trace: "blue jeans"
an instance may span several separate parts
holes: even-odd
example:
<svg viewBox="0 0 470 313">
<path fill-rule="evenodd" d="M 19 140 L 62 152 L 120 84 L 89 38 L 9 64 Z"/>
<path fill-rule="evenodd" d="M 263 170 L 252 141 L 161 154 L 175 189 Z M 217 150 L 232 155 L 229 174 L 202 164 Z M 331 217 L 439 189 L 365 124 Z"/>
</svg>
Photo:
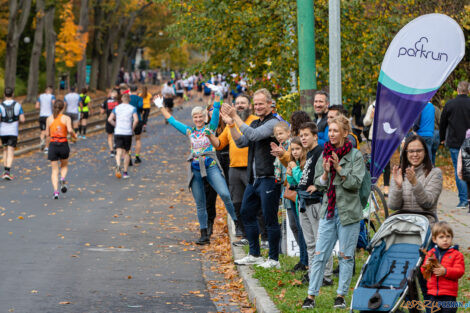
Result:
<svg viewBox="0 0 470 313">
<path fill-rule="evenodd" d="M 291 206 L 286 210 L 291 210 L 292 214 L 289 215 L 289 220 L 293 215 L 294 221 L 289 221 L 290 223 L 294 222 L 295 224 L 295 229 L 298 233 L 294 235 L 297 243 L 299 247 L 300 257 L 300 263 L 308 267 L 309 263 L 306 243 L 304 237 L 301 225 L 300 224 L 300 220 L 299 215 L 295 207 L 295 203 L 290 200 L 286 199 L 283 200 L 287 200 L 284 202 L 290 202 Z"/>
<path fill-rule="evenodd" d="M 259 231 L 257 220 L 257 214 L 260 207 L 262 211 L 268 235 L 269 249 L 269 258 L 273 260 L 278 260 L 279 253 L 280 231 L 280 226 L 278 220 L 278 212 L 280 197 L 280 185 L 276 183 L 274 178 L 257 178 L 253 184 L 248 184 L 244 193 L 241 210 L 241 215 L 247 238 L 249 242 L 249 254 L 256 257 L 260 256 Z"/>
<path fill-rule="evenodd" d="M 224 178 L 221 173 L 220 169 L 216 166 L 213 166 L 206 169 L 207 174 L 206 178 L 208 182 L 221 198 L 225 205 L 227 211 L 235 222 L 237 219 L 234 207 L 230 197 L 230 193 Z M 208 219 L 206 207 L 206 200 L 204 187 L 204 183 L 200 171 L 192 168 L 192 172 L 194 176 L 191 182 L 191 190 L 196 203 L 198 220 L 200 225 L 200 229 L 207 229 L 207 221 Z"/>
<path fill-rule="evenodd" d="M 426 144 L 426 146 L 428 150 L 428 155 L 430 156 L 431 162 L 432 160 L 432 148 L 434 137 L 422 137 L 424 140 Z"/>
<path fill-rule="evenodd" d="M 434 135 L 432 143 L 431 152 L 431 160 L 434 167 L 435 165 L 436 156 L 440 143 L 440 138 L 439 131 L 438 129 L 434 131 Z"/>
<path fill-rule="evenodd" d="M 360 229 L 360 222 L 355 223 L 343 226 L 339 220 L 338 211 L 335 207 L 335 213 L 332 219 L 326 219 L 326 215 L 319 221 L 318 237 L 316 245 L 316 250 L 314 258 L 311 264 L 312 268 L 310 272 L 310 281 L 308 291 L 309 295 L 317 296 L 323 281 L 325 267 L 331 254 L 337 240 L 339 240 L 339 281 L 337 294 L 343 296 L 347 295 L 353 274 L 354 256 Z"/>
<path fill-rule="evenodd" d="M 459 149 L 453 148 L 449 148 L 453 165 L 456 184 L 458 189 L 459 203 L 460 204 L 465 204 L 468 202 L 467 193 L 467 187 L 465 182 L 464 181 L 459 179 L 457 173 L 457 163 L 459 151 Z"/>
</svg>

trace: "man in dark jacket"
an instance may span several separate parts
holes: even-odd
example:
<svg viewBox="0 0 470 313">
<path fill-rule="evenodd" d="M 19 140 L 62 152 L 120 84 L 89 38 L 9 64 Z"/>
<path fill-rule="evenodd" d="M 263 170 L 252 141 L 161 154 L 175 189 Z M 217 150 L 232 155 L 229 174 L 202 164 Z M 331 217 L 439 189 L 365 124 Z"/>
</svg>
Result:
<svg viewBox="0 0 470 313">
<path fill-rule="evenodd" d="M 442 144 L 446 144 L 450 151 L 454 170 L 455 178 L 459 196 L 459 203 L 457 208 L 467 208 L 467 196 L 466 183 L 458 178 L 457 173 L 457 161 L 460 148 L 465 138 L 466 130 L 470 128 L 470 99 L 467 95 L 469 91 L 469 83 L 465 81 L 461 81 L 458 85 L 457 89 L 458 95 L 455 99 L 448 101 L 441 114 L 440 125 L 440 140 Z"/>
<path fill-rule="evenodd" d="M 278 144 L 273 135 L 274 126 L 280 121 L 272 114 L 271 107 L 272 100 L 271 95 L 267 89 L 260 89 L 254 93 L 253 101 L 255 114 L 260 118 L 247 126 L 236 113 L 236 109 L 224 103 L 221 115 L 229 128 L 233 139 L 239 148 L 248 147 L 248 156 L 247 173 L 248 183 L 244 193 L 241 210 L 241 215 L 247 238 L 249 242 L 249 255 L 234 262 L 238 265 L 244 265 L 257 264 L 266 268 L 274 267 L 279 268 L 280 264 L 278 259 L 279 253 L 280 228 L 277 216 L 278 212 L 280 193 L 280 185 L 276 183 L 274 173 L 274 163 L 275 157 L 271 155 L 271 142 Z M 261 207 L 268 235 L 269 249 L 269 259 L 264 261 L 260 254 L 259 231 L 256 215 Z"/>
<path fill-rule="evenodd" d="M 328 140 L 328 133 L 326 129 L 328 125 L 327 120 L 327 116 L 329 104 L 329 96 L 327 92 L 320 90 L 315 93 L 314 100 L 314 106 L 315 116 L 314 120 L 317 126 L 318 130 L 318 143 L 322 148 Z"/>
</svg>

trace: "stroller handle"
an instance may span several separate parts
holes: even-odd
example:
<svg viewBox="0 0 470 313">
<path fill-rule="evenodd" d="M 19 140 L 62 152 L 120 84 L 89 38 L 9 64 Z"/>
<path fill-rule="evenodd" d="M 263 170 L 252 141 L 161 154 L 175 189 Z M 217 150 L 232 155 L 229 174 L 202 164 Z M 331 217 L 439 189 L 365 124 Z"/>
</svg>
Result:
<svg viewBox="0 0 470 313">
<path fill-rule="evenodd" d="M 410 214 L 408 213 L 415 214 L 424 215 L 433 217 L 436 222 L 440 221 L 439 220 L 437 216 L 438 215 L 433 212 L 426 211 L 408 210 L 397 210 L 392 214 L 390 215 L 405 214 Z"/>
</svg>

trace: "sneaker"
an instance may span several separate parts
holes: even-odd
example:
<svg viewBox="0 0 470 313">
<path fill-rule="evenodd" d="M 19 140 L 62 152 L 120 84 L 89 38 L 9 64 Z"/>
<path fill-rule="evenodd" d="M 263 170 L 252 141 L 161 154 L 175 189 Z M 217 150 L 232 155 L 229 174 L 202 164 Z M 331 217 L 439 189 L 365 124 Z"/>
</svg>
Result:
<svg viewBox="0 0 470 313">
<path fill-rule="evenodd" d="M 233 262 L 237 265 L 251 265 L 260 264 L 264 262 L 264 260 L 261 256 L 259 257 L 255 257 L 251 255 L 248 255 L 243 258 L 238 260 L 236 260 Z"/>
<path fill-rule="evenodd" d="M 48 148 L 44 148 L 44 153 L 47 154 L 48 154 Z"/>
<path fill-rule="evenodd" d="M 468 208 L 468 203 L 466 202 L 460 202 L 457 206 L 456 208 L 459 209 L 464 209 Z"/>
<path fill-rule="evenodd" d="M 261 240 L 260 247 L 262 249 L 269 249 L 269 243 L 270 242 L 266 241 Z"/>
<path fill-rule="evenodd" d="M 86 139 L 86 136 L 84 135 L 83 134 L 81 138 L 83 139 Z"/>
<path fill-rule="evenodd" d="M 124 172 L 122 178 L 124 179 L 128 179 L 130 177 L 127 172 Z"/>
<path fill-rule="evenodd" d="M 121 170 L 120 166 L 116 166 L 115 169 L 115 175 L 119 180 L 122 176 Z"/>
<path fill-rule="evenodd" d="M 115 152 L 114 151 L 110 151 L 109 157 L 112 158 L 116 157 L 115 156 Z"/>
<path fill-rule="evenodd" d="M 14 177 L 8 172 L 6 170 L 2 176 L 3 179 L 8 180 L 10 181 L 14 179 Z"/>
<path fill-rule="evenodd" d="M 53 195 L 53 199 L 57 200 L 58 198 L 59 200 L 59 192 L 57 191 L 55 191 Z"/>
<path fill-rule="evenodd" d="M 63 179 L 61 179 L 60 182 L 61 187 L 61 191 L 62 193 L 66 193 L 67 191 L 68 190 L 66 181 Z"/>
<path fill-rule="evenodd" d="M 137 164 L 141 163 L 142 161 L 139 156 L 136 156 L 135 159 L 134 163 Z"/>
<path fill-rule="evenodd" d="M 337 296 L 334 301 L 334 308 L 344 308 L 342 309 L 346 308 L 346 303 L 344 298 L 339 296 Z"/>
<path fill-rule="evenodd" d="M 266 261 L 261 264 L 259 264 L 260 267 L 267 268 L 280 268 L 280 262 L 275 260 L 269 259 L 266 260 Z"/>
<path fill-rule="evenodd" d="M 304 301 L 302 305 L 302 308 L 305 309 L 311 309 L 315 308 L 315 301 L 314 299 L 310 299 L 308 296 Z"/>
<path fill-rule="evenodd" d="M 332 286 L 333 284 L 333 280 L 324 278 L 323 277 L 322 286 Z"/>
<path fill-rule="evenodd" d="M 299 262 L 293 267 L 294 268 L 290 271 L 292 272 L 305 271 L 307 270 L 307 266 L 306 266 L 303 264 Z"/>
<path fill-rule="evenodd" d="M 246 239 L 244 238 L 238 241 L 233 242 L 232 244 L 237 247 L 241 247 L 249 245 L 249 241 Z"/>
</svg>

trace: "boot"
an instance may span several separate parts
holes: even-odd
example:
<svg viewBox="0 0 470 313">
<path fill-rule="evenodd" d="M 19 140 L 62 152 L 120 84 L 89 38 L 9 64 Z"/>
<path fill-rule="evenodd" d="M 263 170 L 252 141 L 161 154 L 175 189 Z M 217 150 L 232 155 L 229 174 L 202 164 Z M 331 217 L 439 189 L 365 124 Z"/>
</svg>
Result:
<svg viewBox="0 0 470 313">
<path fill-rule="evenodd" d="M 207 234 L 209 238 L 210 238 L 210 237 L 213 233 L 213 229 L 214 221 L 212 220 L 208 220 L 208 225 Z"/>
<path fill-rule="evenodd" d="M 197 243 L 195 244 L 201 245 L 205 245 L 210 244 L 210 240 L 208 236 L 208 233 L 207 228 L 205 229 L 201 229 L 200 232 L 201 232 L 201 236 L 199 240 L 195 242 Z"/>
<path fill-rule="evenodd" d="M 238 220 L 236 221 L 235 222 L 235 235 L 238 237 L 242 237 L 244 236 L 242 223 Z"/>
</svg>

